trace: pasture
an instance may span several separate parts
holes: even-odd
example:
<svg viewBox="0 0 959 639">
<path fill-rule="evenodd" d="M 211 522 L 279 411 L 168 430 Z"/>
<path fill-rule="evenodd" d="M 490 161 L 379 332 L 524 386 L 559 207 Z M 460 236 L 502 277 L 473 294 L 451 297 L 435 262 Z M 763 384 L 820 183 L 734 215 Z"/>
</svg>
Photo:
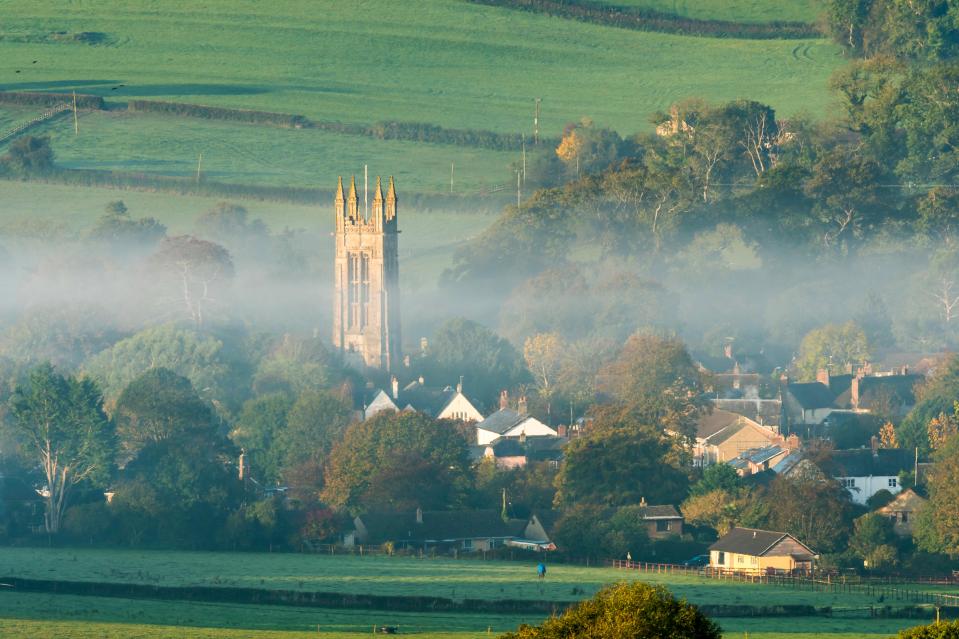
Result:
<svg viewBox="0 0 959 639">
<path fill-rule="evenodd" d="M 638 579 L 666 586 L 676 594 L 698 604 L 740 603 L 758 605 L 798 603 L 833 607 L 835 617 L 717 619 L 730 638 L 747 636 L 757 639 L 852 639 L 856 637 L 887 637 L 922 620 L 868 618 L 868 607 L 882 605 L 864 596 L 836 595 L 672 575 L 644 574 L 604 568 L 552 565 L 546 580 L 539 583 L 529 562 L 311 555 L 7 548 L 0 552 L 0 576 L 122 582 L 177 586 L 195 585 L 276 589 L 297 589 L 385 595 L 433 595 L 441 597 L 486 599 L 575 600 L 586 597 L 604 585 L 624 579 Z M 308 633 L 327 639 L 343 639 L 369 633 L 373 624 L 399 625 L 402 633 L 440 639 L 477 639 L 541 620 L 536 615 L 391 612 L 365 609 L 333 610 L 275 605 L 253 605 L 216 602 L 163 601 L 16 592 L 6 589 L 0 592 L 0 632 L 3 636 L 122 637 L 237 637 L 254 630 L 258 636 L 298 638 Z"/>
<path fill-rule="evenodd" d="M 678 99 L 696 95 L 717 101 L 746 97 L 770 103 L 786 117 L 801 111 L 823 114 L 831 101 L 825 80 L 842 61 L 839 49 L 826 40 L 759 41 L 692 37 L 630 31 L 450 0 L 396 3 L 388 0 L 365 0 L 353 3 L 296 1 L 267 5 L 253 1 L 198 4 L 177 0 L 160 4 L 138 0 L 116 5 L 103 2 L 68 4 L 46 0 L 28 3 L 0 0 L 4 22 L 0 36 L 0 88 L 5 90 L 80 91 L 114 99 L 145 98 L 297 113 L 318 119 L 366 123 L 382 120 L 420 121 L 450 127 L 532 132 L 533 97 L 543 98 L 542 133 L 557 136 L 566 123 L 586 116 L 626 134 L 651 128 L 648 115 Z M 68 35 L 86 33 L 101 34 L 95 42 Z M 743 1 L 743 15 L 759 0 Z"/>
</svg>

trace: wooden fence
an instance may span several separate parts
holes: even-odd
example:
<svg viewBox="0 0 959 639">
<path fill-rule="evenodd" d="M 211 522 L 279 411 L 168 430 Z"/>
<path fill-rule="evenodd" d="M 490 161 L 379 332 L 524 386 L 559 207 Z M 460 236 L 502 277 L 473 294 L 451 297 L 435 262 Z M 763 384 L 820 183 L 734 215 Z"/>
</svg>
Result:
<svg viewBox="0 0 959 639">
<path fill-rule="evenodd" d="M 607 565 L 617 569 L 634 570 L 650 573 L 684 575 L 724 581 L 758 584 L 836 594 L 857 594 L 878 598 L 885 602 L 895 601 L 942 606 L 959 607 L 959 594 L 940 593 L 903 587 L 910 584 L 917 585 L 921 583 L 934 584 L 930 581 L 894 582 L 890 580 L 870 580 L 856 576 L 825 574 L 817 575 L 756 574 L 702 567 L 620 560 L 607 560 Z"/>
<path fill-rule="evenodd" d="M 29 121 L 22 123 L 7 131 L 0 133 L 0 143 L 12 138 L 26 130 L 40 123 L 50 119 L 59 114 L 67 110 L 72 110 L 71 106 L 67 104 L 60 104 L 46 111 Z"/>
</svg>

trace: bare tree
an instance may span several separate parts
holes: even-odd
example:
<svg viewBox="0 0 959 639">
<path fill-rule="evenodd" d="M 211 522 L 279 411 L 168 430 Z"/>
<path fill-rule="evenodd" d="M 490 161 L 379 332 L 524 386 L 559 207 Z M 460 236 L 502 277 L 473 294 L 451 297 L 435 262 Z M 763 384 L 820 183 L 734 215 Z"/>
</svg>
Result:
<svg viewBox="0 0 959 639">
<path fill-rule="evenodd" d="M 230 282 L 234 274 L 234 269 L 232 259 L 228 251 L 220 245 L 188 235 L 165 238 L 152 260 L 154 265 L 167 275 L 166 282 L 176 287 L 176 293 L 161 297 L 162 303 L 183 309 L 198 328 L 203 326 L 208 309 L 219 301 L 215 294 Z"/>
</svg>

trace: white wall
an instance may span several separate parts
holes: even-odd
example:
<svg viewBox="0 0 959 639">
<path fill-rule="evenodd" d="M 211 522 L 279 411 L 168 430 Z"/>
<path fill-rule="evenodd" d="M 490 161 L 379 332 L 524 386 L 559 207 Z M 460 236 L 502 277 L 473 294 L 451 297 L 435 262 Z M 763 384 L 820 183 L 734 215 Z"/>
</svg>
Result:
<svg viewBox="0 0 959 639">
<path fill-rule="evenodd" d="M 871 476 L 869 477 L 837 477 L 836 479 L 846 487 L 850 494 L 854 502 L 860 505 L 865 505 L 867 500 L 880 490 L 884 489 L 895 495 L 899 493 L 902 489 L 896 476 Z M 895 480 L 895 486 L 889 486 L 890 480 Z M 846 485 L 851 481 L 854 485 L 852 486 Z"/>
<path fill-rule="evenodd" d="M 456 419 L 467 422 L 481 422 L 484 418 L 482 414 L 475 408 L 463 394 L 457 393 L 453 399 L 437 417 L 437 419 Z"/>
</svg>

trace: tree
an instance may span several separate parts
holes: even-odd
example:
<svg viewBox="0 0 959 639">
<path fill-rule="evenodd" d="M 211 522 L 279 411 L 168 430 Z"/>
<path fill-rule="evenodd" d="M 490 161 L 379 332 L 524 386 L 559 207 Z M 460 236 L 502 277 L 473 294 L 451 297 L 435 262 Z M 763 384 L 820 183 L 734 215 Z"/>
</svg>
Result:
<svg viewBox="0 0 959 639">
<path fill-rule="evenodd" d="M 629 338 L 618 357 L 599 372 L 599 389 L 608 394 L 634 414 L 639 423 L 658 427 L 687 438 L 694 437 L 697 417 L 704 408 L 700 397 L 703 387 L 701 377 L 682 341 L 674 337 L 661 337 L 652 333 L 640 332 Z"/>
<path fill-rule="evenodd" d="M 755 523 L 749 519 L 756 514 L 750 512 L 753 505 L 746 490 L 728 490 L 717 488 L 706 492 L 691 494 L 681 506 L 682 513 L 688 523 L 698 526 L 706 526 L 715 530 L 719 535 L 723 535 L 736 526 Z"/>
<path fill-rule="evenodd" d="M 663 586 L 655 587 L 639 582 L 632 582 L 606 587 L 595 596 L 558 616 L 551 617 L 539 626 L 522 625 L 517 631 L 504 634 L 500 639 L 611 639 L 667 637 L 674 639 L 720 639 L 722 630 L 691 604 L 675 599 Z"/>
<path fill-rule="evenodd" d="M 282 392 L 295 396 L 305 392 L 321 390 L 329 386 L 333 376 L 331 355 L 319 338 L 302 338 L 286 333 L 260 362 L 254 375 L 253 386 L 255 392 L 260 393 Z"/>
<path fill-rule="evenodd" d="M 935 462 L 927 477 L 928 501 L 921 511 L 917 526 L 918 530 L 916 535 L 919 547 L 930 552 L 943 552 L 954 556 L 959 555 L 959 436 L 952 436 L 934 455 Z"/>
<path fill-rule="evenodd" d="M 109 475 L 115 446 L 114 426 L 103 411 L 101 394 L 95 383 L 87 378 L 63 377 L 47 364 L 32 371 L 27 382 L 17 386 L 10 403 L 13 430 L 21 445 L 23 454 L 34 458 L 41 467 L 46 481 L 45 510 L 45 524 L 47 532 L 58 533 L 72 487 L 86 481 L 102 481 Z"/>
<path fill-rule="evenodd" d="M 892 523 L 888 518 L 875 513 L 869 513 L 856 520 L 854 532 L 850 539 L 849 548 L 854 554 L 864 560 L 870 569 L 881 569 L 895 563 L 898 558 L 898 552 L 896 548 L 896 537 L 893 531 Z"/>
<path fill-rule="evenodd" d="M 219 296 L 224 294 L 234 274 L 234 265 L 229 252 L 220 245 L 188 235 L 165 238 L 152 258 L 153 265 L 166 280 L 161 283 L 166 293 L 160 297 L 164 308 L 181 308 L 198 329 L 203 326 L 211 307 L 215 307 L 221 300 Z"/>
<path fill-rule="evenodd" d="M 427 378 L 438 384 L 455 382 L 461 375 L 471 395 L 484 405 L 491 405 L 501 389 L 513 387 L 529 378 L 520 355 L 510 343 L 482 325 L 466 319 L 459 318 L 450 320 L 437 329 L 429 343 L 429 353 L 424 365 Z"/>
<path fill-rule="evenodd" d="M 925 382 L 917 386 L 917 403 L 900 424 L 896 431 L 897 439 L 901 448 L 910 449 L 918 448 L 921 455 L 926 456 L 931 450 L 929 438 L 929 424 L 941 414 L 953 414 L 955 398 L 959 396 L 959 357 L 950 354 L 938 367 L 934 375 Z"/>
<path fill-rule="evenodd" d="M 788 532 L 818 552 L 831 552 L 843 548 L 851 526 L 852 507 L 847 490 L 836 481 L 812 478 L 794 478 L 778 476 L 769 486 L 762 498 L 769 511 L 769 525 L 773 529 Z"/>
<path fill-rule="evenodd" d="M 638 421 L 632 413 L 622 407 L 608 407 L 596 412 L 592 428 L 585 436 L 574 439 L 566 447 L 564 460 L 557 478 L 556 503 L 564 506 L 580 503 L 614 506 L 637 504 L 643 499 L 652 504 L 667 504 L 680 502 L 688 488 L 688 479 L 673 456 L 673 441 L 655 426 Z"/>
<path fill-rule="evenodd" d="M 551 403 L 555 392 L 556 378 L 561 367 L 565 349 L 565 345 L 561 337 L 555 333 L 542 333 L 528 337 L 524 345 L 523 354 L 528 368 L 533 377 L 539 395 L 546 403 L 546 410 L 549 421 L 551 422 Z"/>
<path fill-rule="evenodd" d="M 324 472 L 331 451 L 336 443 L 341 440 L 352 420 L 352 407 L 348 400 L 326 391 L 307 391 L 298 398 L 287 415 L 286 428 L 276 434 L 277 459 L 280 464 L 280 475 L 291 485 L 317 491 L 322 488 Z"/>
<path fill-rule="evenodd" d="M 818 370 L 827 369 L 832 374 L 843 374 L 847 368 L 863 365 L 870 357 L 870 349 L 864 331 L 852 321 L 842 324 L 829 324 L 811 331 L 802 340 L 798 356 L 794 366 L 797 376 L 804 380 L 815 380 Z"/>
<path fill-rule="evenodd" d="M 742 485 L 742 479 L 731 465 L 724 463 L 707 466 L 703 473 L 702 478 L 691 487 L 690 492 L 692 496 L 702 495 L 712 491 L 719 490 L 731 493 L 739 489 Z"/>
<path fill-rule="evenodd" d="M 959 621 L 954 621 L 925 625 L 903 630 L 897 635 L 897 639 L 959 639 Z"/>
<path fill-rule="evenodd" d="M 286 452 L 278 441 L 286 428 L 288 415 L 293 404 L 292 400 L 285 394 L 277 393 L 258 397 L 247 401 L 244 405 L 236 425 L 230 435 L 233 442 L 248 453 L 251 475 L 263 483 L 271 483 L 279 481 Z"/>
<path fill-rule="evenodd" d="M 439 508 L 455 504 L 464 488 L 469 465 L 466 440 L 450 423 L 434 420 L 423 414 L 410 412 L 396 413 L 390 411 L 378 414 L 368 421 L 352 423 L 333 446 L 326 471 L 322 497 L 330 506 L 360 512 L 372 502 L 377 506 L 417 504 L 422 507 Z M 430 490 L 429 494 L 421 496 L 416 493 L 421 488 Z"/>
<path fill-rule="evenodd" d="M 88 237 L 92 240 L 105 243 L 117 252 L 137 251 L 151 248 L 162 238 L 166 236 L 166 226 L 154 218 L 150 217 L 132 219 L 128 210 L 123 201 L 113 201 L 108 204 L 104 215 L 99 218 L 92 229 L 88 232 Z"/>
<path fill-rule="evenodd" d="M 209 431 L 216 427 L 210 407 L 197 394 L 189 380 L 166 368 L 156 368 L 146 372 L 130 382 L 117 399 L 114 415 L 120 444 L 126 456 L 133 458 L 144 446 L 198 431 Z"/>
<path fill-rule="evenodd" d="M 16 173 L 41 175 L 49 173 L 54 169 L 54 153 L 50 145 L 50 138 L 46 136 L 42 137 L 28 135 L 15 139 L 9 146 L 7 154 L 2 158 L 2 162 Z"/>
</svg>

